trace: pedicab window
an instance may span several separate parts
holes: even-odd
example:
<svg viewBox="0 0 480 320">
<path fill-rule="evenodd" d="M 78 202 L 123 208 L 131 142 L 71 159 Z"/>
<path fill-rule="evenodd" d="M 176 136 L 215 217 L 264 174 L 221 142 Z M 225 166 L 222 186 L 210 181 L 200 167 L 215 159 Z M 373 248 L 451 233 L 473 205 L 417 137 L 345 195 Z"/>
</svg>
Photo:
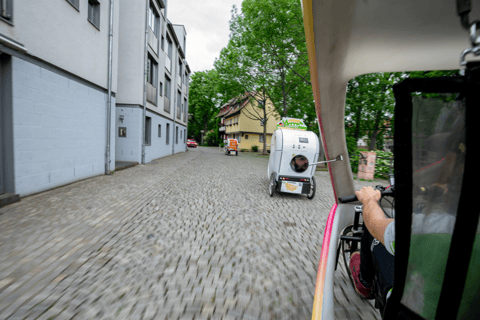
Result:
<svg viewBox="0 0 480 320">
<path fill-rule="evenodd" d="M 296 155 L 298 156 L 293 157 L 290 164 L 291 168 L 296 172 L 303 172 L 307 169 L 308 169 L 309 164 L 308 160 L 305 156 L 301 155 Z"/>
</svg>

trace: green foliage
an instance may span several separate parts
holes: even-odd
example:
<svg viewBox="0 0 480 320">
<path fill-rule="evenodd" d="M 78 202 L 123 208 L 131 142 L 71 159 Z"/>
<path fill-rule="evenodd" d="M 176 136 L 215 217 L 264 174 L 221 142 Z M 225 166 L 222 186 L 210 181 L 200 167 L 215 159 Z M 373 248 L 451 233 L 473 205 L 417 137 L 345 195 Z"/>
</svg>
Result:
<svg viewBox="0 0 480 320">
<path fill-rule="evenodd" d="M 354 154 L 357 148 L 357 143 L 354 137 L 352 136 L 347 136 L 346 139 L 347 149 L 349 154 Z"/>
<path fill-rule="evenodd" d="M 316 118 L 310 79 L 307 50 L 300 2 L 295 0 L 243 0 L 241 12 L 234 5 L 230 25 L 230 40 L 227 46 L 221 52 L 220 56 L 215 62 L 215 67 L 224 82 L 234 83 L 243 86 L 244 91 L 263 91 L 272 101 L 279 114 L 284 116 L 301 117 L 307 116 L 306 122 L 307 126 Z"/>
<path fill-rule="evenodd" d="M 258 152 L 258 146 L 254 145 L 255 146 L 251 146 L 253 147 L 251 148 L 253 152 Z"/>
<path fill-rule="evenodd" d="M 217 145 L 221 142 L 219 140 L 218 132 L 215 132 L 215 130 L 209 130 L 205 136 L 205 139 L 204 139 L 210 147 L 211 146 Z"/>
<path fill-rule="evenodd" d="M 436 71 L 395 72 L 377 73 L 361 75 L 349 81 L 347 89 L 345 112 L 345 128 L 347 137 L 353 137 L 357 142 L 359 138 L 368 137 L 370 150 L 377 149 L 383 149 L 385 137 L 392 138 L 395 124 L 394 113 L 395 100 L 392 86 L 407 78 L 415 78 L 450 77 L 458 75 L 458 70 L 438 70 Z M 435 98 L 444 101 L 454 101 L 455 95 L 416 93 L 417 95 L 429 98 Z"/>
</svg>

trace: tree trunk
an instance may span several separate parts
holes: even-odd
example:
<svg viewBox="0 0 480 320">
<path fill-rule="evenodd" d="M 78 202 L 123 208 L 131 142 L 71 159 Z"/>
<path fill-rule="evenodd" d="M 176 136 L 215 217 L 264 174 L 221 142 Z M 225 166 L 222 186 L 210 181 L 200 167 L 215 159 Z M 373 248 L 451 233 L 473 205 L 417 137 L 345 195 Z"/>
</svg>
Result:
<svg viewBox="0 0 480 320">
<path fill-rule="evenodd" d="M 357 144 L 358 139 L 360 138 L 359 136 L 360 128 L 361 116 L 362 106 L 359 106 L 357 110 L 355 123 L 355 128 L 354 135 L 355 141 Z"/>
<path fill-rule="evenodd" d="M 263 148 L 262 155 L 266 155 L 267 154 L 266 149 L 266 128 L 267 124 L 266 107 L 266 100 L 265 98 L 263 105 L 263 114 L 264 118 L 263 129 Z"/>
<path fill-rule="evenodd" d="M 283 107 L 283 112 L 282 117 L 286 117 L 287 115 L 287 101 L 286 97 L 285 80 L 285 74 L 283 68 L 281 72 L 282 85 L 282 89 Z"/>
<path fill-rule="evenodd" d="M 370 141 L 369 150 L 375 150 L 376 142 L 379 129 L 380 122 L 381 118 L 381 110 L 380 110 L 378 111 L 377 112 L 376 117 Z"/>
</svg>

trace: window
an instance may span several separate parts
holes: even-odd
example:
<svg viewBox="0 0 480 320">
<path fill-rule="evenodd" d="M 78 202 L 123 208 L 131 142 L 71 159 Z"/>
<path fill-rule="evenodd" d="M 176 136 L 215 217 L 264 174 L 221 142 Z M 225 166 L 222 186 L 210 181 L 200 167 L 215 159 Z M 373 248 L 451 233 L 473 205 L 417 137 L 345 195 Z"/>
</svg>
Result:
<svg viewBox="0 0 480 320">
<path fill-rule="evenodd" d="M 173 47 L 172 41 L 168 35 L 167 33 L 167 41 L 166 48 L 165 53 L 166 51 L 165 62 L 165 67 L 171 74 L 172 63 L 171 58 L 172 60 L 172 45 Z"/>
<path fill-rule="evenodd" d="M 148 54 L 147 67 L 147 82 L 151 84 L 155 87 L 156 87 L 156 77 L 158 73 L 157 71 L 158 67 L 158 65 L 154 59 L 149 55 Z"/>
<path fill-rule="evenodd" d="M 171 81 L 166 75 L 165 80 L 165 94 L 164 92 L 165 97 L 166 97 L 170 99 L 171 95 Z"/>
<path fill-rule="evenodd" d="M 186 143 L 186 129 L 184 129 L 184 143 Z"/>
<path fill-rule="evenodd" d="M 176 127 L 175 138 L 175 143 L 178 144 L 178 127 Z"/>
<path fill-rule="evenodd" d="M 96 28 L 100 29 L 100 4 L 98 0 L 88 0 L 88 21 L 90 21 Z"/>
<path fill-rule="evenodd" d="M 4 20 L 11 22 L 13 19 L 13 0 L 0 0 L 0 18 L 2 18 Z"/>
<path fill-rule="evenodd" d="M 68 2 L 74 7 L 78 10 L 79 10 L 79 0 L 67 0 L 67 2 Z"/>
<path fill-rule="evenodd" d="M 144 139 L 145 145 L 150 145 L 151 143 L 151 119 L 150 117 L 146 117 L 145 120 L 145 137 Z"/>
<path fill-rule="evenodd" d="M 161 39 L 161 48 L 164 52 L 165 51 L 164 44 L 164 37 L 162 34 Z"/>
<path fill-rule="evenodd" d="M 153 3 L 150 3 L 149 9 L 148 20 L 148 24 L 150 28 L 153 32 L 158 39 L 159 31 L 160 31 L 159 24 L 159 15 Z"/>
<path fill-rule="evenodd" d="M 168 113 L 170 113 L 170 107 L 171 89 L 171 81 L 165 74 L 165 82 L 164 101 L 164 111 Z"/>
<path fill-rule="evenodd" d="M 161 137 L 161 126 L 159 123 L 158 128 L 158 137 Z"/>
<path fill-rule="evenodd" d="M 166 130 L 166 142 L 167 146 L 169 144 L 170 128 L 170 124 L 167 123 Z"/>
<path fill-rule="evenodd" d="M 264 142 L 263 135 L 262 133 L 259 137 L 259 142 Z"/>
<path fill-rule="evenodd" d="M 183 121 L 186 122 L 187 120 L 187 100 L 185 97 L 184 102 L 184 117 Z"/>
<path fill-rule="evenodd" d="M 242 142 L 241 141 L 241 134 L 239 134 L 238 137 L 238 143 Z"/>
<path fill-rule="evenodd" d="M 179 90 L 177 93 L 177 111 L 176 109 L 177 116 L 176 114 L 177 119 L 180 119 L 181 117 L 181 93 Z"/>
<path fill-rule="evenodd" d="M 163 92 L 163 84 L 161 81 L 159 84 L 159 95 L 162 96 Z"/>
<path fill-rule="evenodd" d="M 180 138 L 182 141 L 182 131 L 180 131 Z"/>
</svg>

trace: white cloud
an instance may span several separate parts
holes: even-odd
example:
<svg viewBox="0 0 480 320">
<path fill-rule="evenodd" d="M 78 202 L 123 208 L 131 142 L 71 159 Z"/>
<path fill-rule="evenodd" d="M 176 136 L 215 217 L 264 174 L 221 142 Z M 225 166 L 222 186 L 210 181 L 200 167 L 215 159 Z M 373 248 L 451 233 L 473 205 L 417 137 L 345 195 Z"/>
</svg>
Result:
<svg viewBox="0 0 480 320">
<path fill-rule="evenodd" d="M 231 10 L 234 3 L 240 10 L 242 0 L 210 0 L 204 1 L 184 0 L 168 1 L 167 18 L 174 24 L 184 25 L 187 33 L 187 42 L 186 59 L 192 71 L 192 72 L 212 69 L 214 60 L 219 56 L 220 50 L 228 44 L 230 30 L 228 21 L 231 19 Z"/>
</svg>

